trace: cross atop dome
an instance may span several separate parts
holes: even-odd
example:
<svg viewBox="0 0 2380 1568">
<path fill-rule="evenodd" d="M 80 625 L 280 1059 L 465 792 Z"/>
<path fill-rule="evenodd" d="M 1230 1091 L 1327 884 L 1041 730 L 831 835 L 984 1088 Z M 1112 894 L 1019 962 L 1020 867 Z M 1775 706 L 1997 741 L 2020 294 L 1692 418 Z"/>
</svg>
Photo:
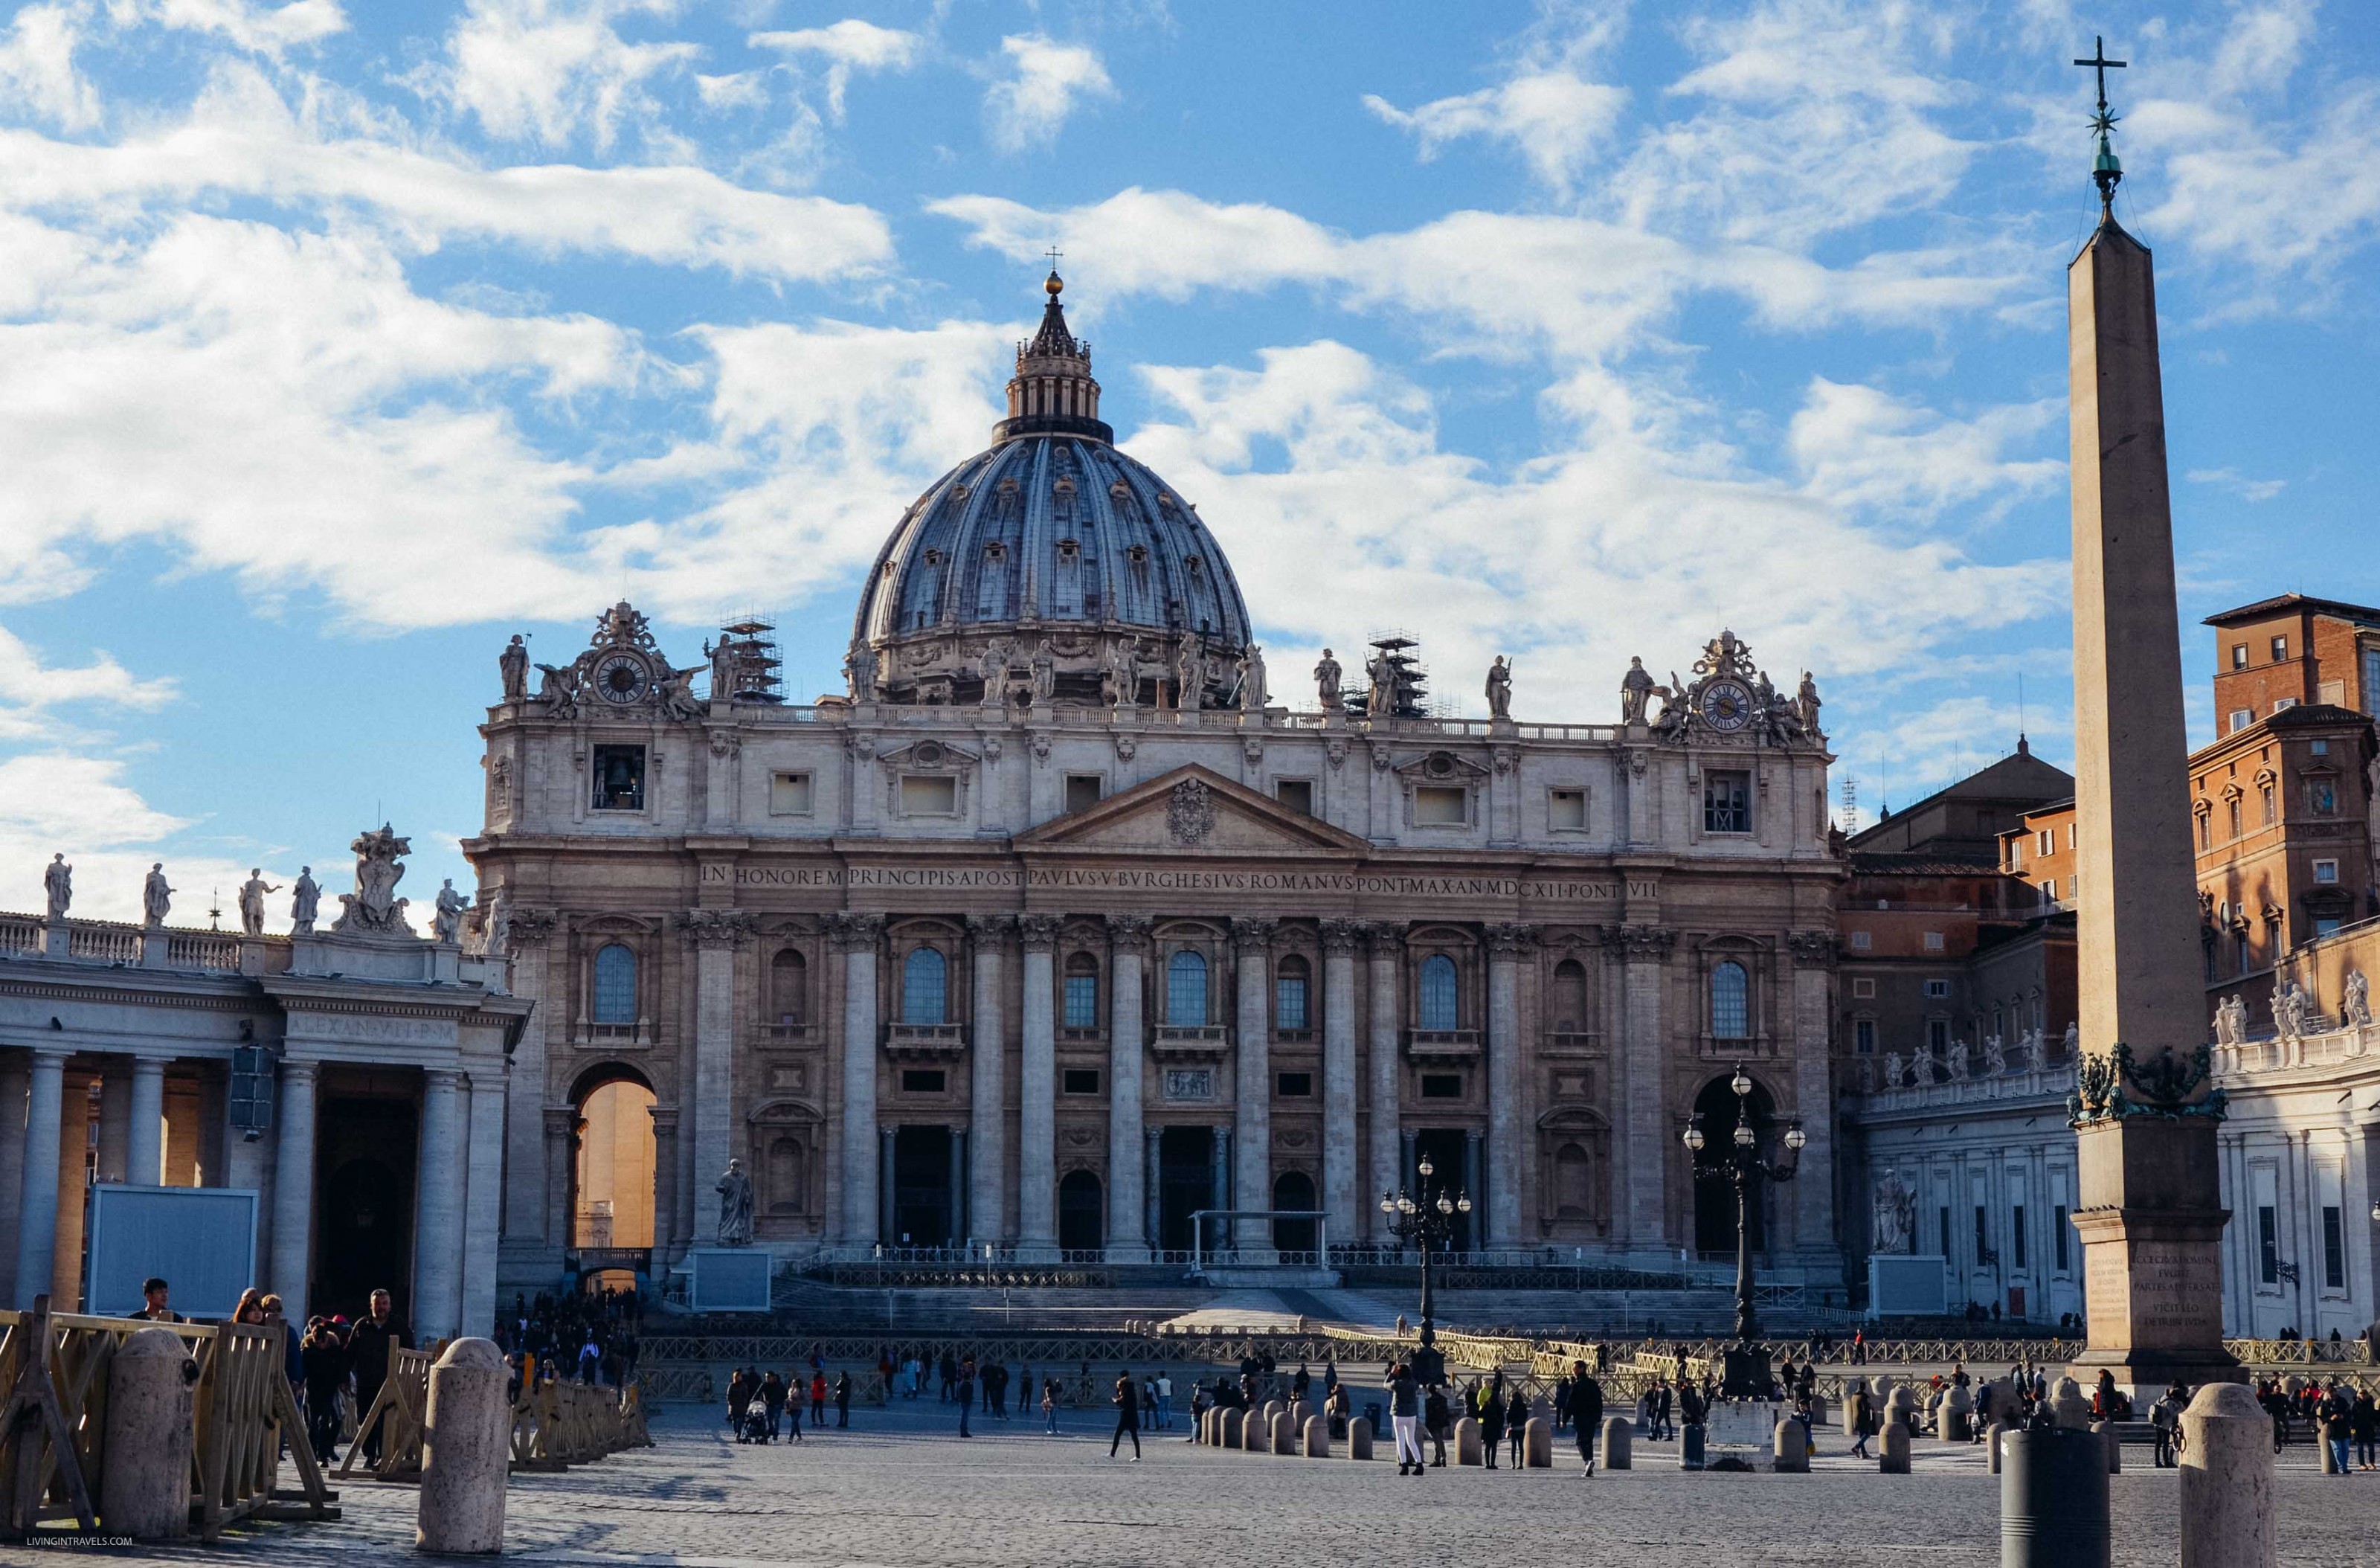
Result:
<svg viewBox="0 0 2380 1568">
<path fill-rule="evenodd" d="M 1046 301 L 1042 321 L 1033 339 L 1017 346 L 1014 375 L 1007 384 L 1008 416 L 995 429 L 995 440 L 1004 441 L 1030 433 L 1057 433 L 1087 436 L 1111 443 L 1112 429 L 1099 419 L 1099 386 L 1090 373 L 1090 345 L 1071 334 L 1061 301 L 1063 282 L 1055 266 L 1061 253 L 1053 248 L 1050 253 L 1052 267 L 1044 284 Z"/>
</svg>

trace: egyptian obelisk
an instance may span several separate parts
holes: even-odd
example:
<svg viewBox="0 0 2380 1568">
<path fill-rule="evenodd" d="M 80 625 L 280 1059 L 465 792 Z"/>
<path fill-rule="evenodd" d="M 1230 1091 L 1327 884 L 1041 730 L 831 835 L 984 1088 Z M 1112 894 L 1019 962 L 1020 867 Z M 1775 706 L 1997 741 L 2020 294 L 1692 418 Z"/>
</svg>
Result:
<svg viewBox="0 0 2380 1568">
<path fill-rule="evenodd" d="M 2088 1383 L 2104 1368 L 2133 1392 L 2240 1375 L 2221 1345 L 2220 1201 L 2216 1133 L 2223 1104 L 2205 1078 L 2206 1022 L 2187 782 L 2187 748 L 2152 257 L 2111 213 L 2120 169 L 2108 140 L 2104 49 L 2090 64 L 2101 71 L 2097 168 L 2102 220 L 2069 269 L 2070 439 L 2079 909 L 2078 971 L 2082 1081 L 2072 1107 L 2078 1136 L 2078 1232 L 2082 1242 L 2087 1344 L 2074 1373 Z"/>
</svg>

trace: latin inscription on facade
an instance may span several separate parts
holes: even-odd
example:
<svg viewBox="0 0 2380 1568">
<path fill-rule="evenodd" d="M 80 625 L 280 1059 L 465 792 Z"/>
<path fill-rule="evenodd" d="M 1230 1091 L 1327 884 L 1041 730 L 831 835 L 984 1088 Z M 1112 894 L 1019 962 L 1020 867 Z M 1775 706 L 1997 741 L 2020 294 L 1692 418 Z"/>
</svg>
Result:
<svg viewBox="0 0 2380 1568">
<path fill-rule="evenodd" d="M 1653 879 L 1580 879 L 1476 876 L 1433 876 L 1318 870 L 1274 870 L 1190 867 L 1042 869 L 917 867 L 734 867 L 712 863 L 700 870 L 704 882 L 745 887 L 832 891 L 885 888 L 930 890 L 1059 891 L 1320 894 L 1508 899 L 1539 903 L 1613 903 L 1622 896 L 1644 900 L 1658 898 L 1658 882 Z"/>
<path fill-rule="evenodd" d="M 287 1034 L 294 1038 L 365 1041 L 374 1043 L 454 1044 L 458 1037 L 455 1024 L 430 1019 L 289 1012 L 287 1015 Z"/>
</svg>

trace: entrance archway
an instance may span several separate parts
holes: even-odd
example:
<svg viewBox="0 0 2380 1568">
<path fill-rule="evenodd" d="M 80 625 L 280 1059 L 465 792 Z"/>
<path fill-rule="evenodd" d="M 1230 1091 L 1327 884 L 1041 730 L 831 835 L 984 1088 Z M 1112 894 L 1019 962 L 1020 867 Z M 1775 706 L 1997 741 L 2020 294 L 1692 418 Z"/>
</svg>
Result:
<svg viewBox="0 0 2380 1568">
<path fill-rule="evenodd" d="M 1737 1208 L 1734 1185 L 1721 1178 L 1695 1181 L 1695 1252 L 1706 1258 L 1732 1262 L 1737 1248 Z M 1738 1098 L 1731 1088 L 1731 1075 L 1709 1082 L 1694 1100 L 1694 1111 L 1702 1116 L 1707 1158 L 1729 1149 L 1738 1121 Z M 1775 1122 L 1773 1101 L 1767 1090 L 1755 1082 L 1742 1105 L 1763 1151 L 1774 1152 Z M 1747 1196 L 1745 1227 L 1752 1251 L 1757 1256 L 1767 1250 L 1765 1217 L 1766 1183 L 1756 1176 Z"/>
<path fill-rule="evenodd" d="M 398 1302 L 406 1300 L 409 1283 L 413 1196 L 408 1178 L 382 1159 L 361 1156 L 346 1161 L 330 1173 L 324 1183 L 322 1224 L 321 1279 L 311 1305 L 315 1312 L 353 1316 L 367 1307 L 371 1291 L 387 1287 Z"/>
<path fill-rule="evenodd" d="M 1273 1185 L 1272 1206 L 1275 1209 L 1312 1210 L 1317 1207 L 1315 1183 L 1305 1173 L 1292 1171 L 1281 1174 Z M 1312 1253 L 1317 1247 L 1317 1221 L 1310 1219 L 1277 1218 L 1272 1221 L 1272 1244 L 1278 1252 Z"/>
<path fill-rule="evenodd" d="M 952 1182 L 952 1140 L 949 1129 L 941 1126 L 902 1126 L 895 1130 L 893 1144 L 893 1235 L 887 1239 L 896 1245 L 924 1247 L 954 1246 Z"/>
<path fill-rule="evenodd" d="M 1167 1252 L 1186 1253 L 1193 1247 L 1195 1212 L 1221 1206 L 1216 1200 L 1216 1129 L 1204 1126 L 1167 1126 L 1161 1130 L 1160 1140 L 1160 1247 Z M 1215 1245 L 1214 1232 L 1223 1227 L 1208 1222 L 1208 1245 Z"/>
<path fill-rule="evenodd" d="M 1427 1198 L 1417 1166 L 1427 1158 L 1434 1172 L 1427 1184 L 1431 1192 L 1442 1191 L 1450 1197 L 1470 1196 L 1475 1208 L 1469 1213 L 1458 1211 L 1454 1217 L 1451 1249 L 1461 1253 L 1475 1249 L 1472 1223 L 1483 1195 L 1467 1191 L 1465 1174 L 1468 1142 L 1466 1130 L 1459 1128 L 1417 1129 L 1414 1136 L 1414 1168 L 1404 1173 L 1405 1188 L 1419 1203 Z"/>
<path fill-rule="evenodd" d="M 574 1088 L 577 1112 L 569 1242 L 577 1249 L 650 1249 L 656 1243 L 655 1190 L 656 1147 L 651 1112 L 656 1098 L 648 1082 L 631 1068 L 613 1064 L 592 1070 Z"/>
<path fill-rule="evenodd" d="M 1104 1207 L 1102 1186 L 1098 1175 L 1085 1169 L 1069 1173 L 1059 1184 L 1059 1246 L 1069 1253 L 1096 1252 L 1103 1246 Z"/>
</svg>

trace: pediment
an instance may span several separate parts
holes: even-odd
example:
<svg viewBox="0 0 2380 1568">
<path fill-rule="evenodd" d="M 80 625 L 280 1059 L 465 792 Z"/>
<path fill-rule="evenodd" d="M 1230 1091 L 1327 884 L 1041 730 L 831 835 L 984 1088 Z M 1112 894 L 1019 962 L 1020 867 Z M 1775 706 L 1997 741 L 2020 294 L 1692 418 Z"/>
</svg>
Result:
<svg viewBox="0 0 2380 1568">
<path fill-rule="evenodd" d="M 1089 809 L 1041 824 L 1014 840 L 1016 849 L 1096 850 L 1135 854 L 1366 854 L 1372 848 L 1366 841 L 1281 804 L 1199 765 L 1184 766 L 1108 798 Z"/>
</svg>

